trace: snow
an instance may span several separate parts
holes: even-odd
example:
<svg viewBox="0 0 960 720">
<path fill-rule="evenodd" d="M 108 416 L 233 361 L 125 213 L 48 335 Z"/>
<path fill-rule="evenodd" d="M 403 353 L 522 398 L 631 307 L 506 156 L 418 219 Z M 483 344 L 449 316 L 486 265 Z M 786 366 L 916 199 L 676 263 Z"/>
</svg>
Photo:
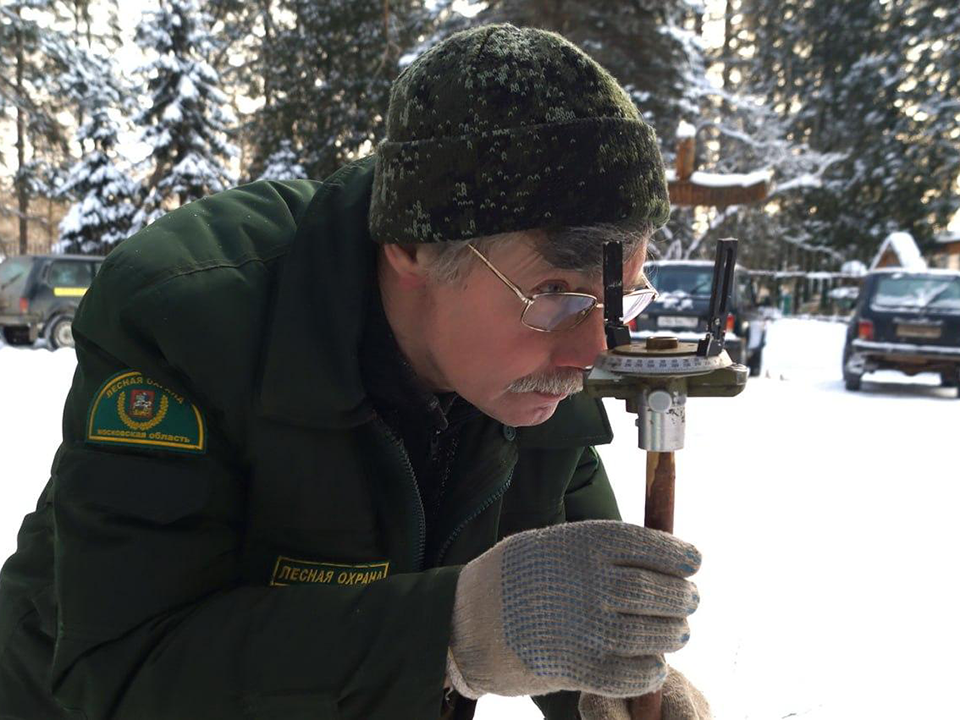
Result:
<svg viewBox="0 0 960 720">
<path fill-rule="evenodd" d="M 692 183 L 702 186 L 717 187 L 750 187 L 761 183 L 768 182 L 772 179 L 772 171 L 768 169 L 744 174 L 736 173 L 714 173 L 699 171 L 693 172 L 689 179 Z M 667 168 L 666 172 L 667 182 L 675 182 L 677 178 L 675 169 Z"/>
<path fill-rule="evenodd" d="M 681 120 L 678 126 L 676 136 L 678 140 L 686 138 L 693 138 L 696 134 L 696 127 L 688 122 Z"/>
<path fill-rule="evenodd" d="M 717 720 L 833 720 L 955 717 L 950 692 L 956 677 L 955 649 L 960 641 L 960 615 L 956 611 L 955 549 L 960 547 L 960 485 L 957 481 L 955 441 L 960 400 L 930 375 L 911 378 L 892 372 L 865 375 L 862 392 L 845 392 L 839 371 L 845 324 L 785 318 L 770 325 L 762 377 L 750 379 L 746 390 L 737 398 L 693 398 L 688 402 L 686 448 L 677 454 L 676 533 L 700 547 L 705 563 L 695 578 L 704 600 L 691 621 L 692 637 L 687 647 L 669 659 L 709 696 Z M 60 432 L 60 414 L 75 363 L 72 351 L 23 350 L 0 345 L 0 444 L 5 480 L 0 487 L 0 556 L 12 552 L 22 515 L 32 509 L 47 477 Z M 617 439 L 600 450 L 627 521 L 642 522 L 645 460 L 637 445 L 634 417 L 624 412 L 620 401 L 607 402 Z M 479 702 L 477 720 L 535 720 L 542 716 L 528 699 L 487 697 Z"/>
<path fill-rule="evenodd" d="M 859 295 L 859 286 L 845 286 L 834 288 L 828 292 L 828 296 L 833 299 L 840 300 L 856 300 Z"/>
<path fill-rule="evenodd" d="M 865 264 L 858 260 L 852 260 L 843 263 L 841 267 L 841 273 L 859 276 L 867 275 L 868 270 Z"/>
</svg>

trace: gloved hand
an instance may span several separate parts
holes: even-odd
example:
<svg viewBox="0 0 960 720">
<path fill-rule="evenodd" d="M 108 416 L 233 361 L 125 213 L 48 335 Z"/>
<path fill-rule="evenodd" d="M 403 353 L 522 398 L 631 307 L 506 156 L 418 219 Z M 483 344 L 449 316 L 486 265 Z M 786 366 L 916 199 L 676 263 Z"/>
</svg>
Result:
<svg viewBox="0 0 960 720">
<path fill-rule="evenodd" d="M 712 720 L 712 714 L 708 702 L 701 692 L 681 673 L 672 667 L 668 667 L 668 674 L 662 689 L 661 720 Z M 579 702 L 580 720 L 631 720 L 626 699 L 605 697 L 583 693 Z"/>
<path fill-rule="evenodd" d="M 662 654 L 680 649 L 690 637 L 687 619 L 700 601 L 695 585 L 683 579 L 697 571 L 701 557 L 695 548 L 665 533 L 615 521 L 584 521 L 524 532 L 507 538 L 463 568 L 456 590 L 447 673 L 459 694 L 475 699 L 486 693 L 510 696 L 545 694 L 560 690 L 577 690 L 611 697 L 634 697 L 659 689 L 668 674 Z"/>
</svg>

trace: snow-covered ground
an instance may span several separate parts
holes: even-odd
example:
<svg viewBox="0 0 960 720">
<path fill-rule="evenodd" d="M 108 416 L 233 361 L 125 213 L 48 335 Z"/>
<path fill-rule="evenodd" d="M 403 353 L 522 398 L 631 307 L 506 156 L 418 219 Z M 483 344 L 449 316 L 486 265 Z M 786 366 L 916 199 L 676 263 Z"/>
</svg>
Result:
<svg viewBox="0 0 960 720">
<path fill-rule="evenodd" d="M 688 405 L 687 448 L 678 453 L 676 533 L 701 548 L 705 563 L 696 578 L 703 600 L 691 623 L 693 632 L 689 645 L 670 660 L 708 694 L 718 720 L 960 718 L 960 711 L 951 702 L 960 665 L 955 658 L 960 639 L 955 552 L 960 551 L 960 489 L 957 444 L 960 439 L 960 402 L 932 376 L 909 379 L 893 372 L 867 375 L 860 393 L 845 392 L 840 375 L 843 324 L 785 318 L 771 326 L 762 377 L 751 379 L 743 395 L 733 399 L 692 399 Z M 62 403 L 70 383 L 74 361 L 72 352 L 0 348 L 0 556 L 12 553 L 21 517 L 33 507 L 57 446 Z M 618 437 L 600 451 L 615 485 L 625 519 L 642 523 L 644 467 L 632 417 L 615 401 L 608 406 Z M 541 716 L 527 699 L 487 697 L 478 706 L 478 720 L 533 720 Z"/>
</svg>

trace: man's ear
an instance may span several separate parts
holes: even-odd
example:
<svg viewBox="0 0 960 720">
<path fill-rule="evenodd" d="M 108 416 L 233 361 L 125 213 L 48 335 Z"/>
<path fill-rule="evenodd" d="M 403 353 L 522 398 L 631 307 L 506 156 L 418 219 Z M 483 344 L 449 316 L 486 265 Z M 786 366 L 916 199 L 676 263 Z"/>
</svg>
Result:
<svg viewBox="0 0 960 720">
<path fill-rule="evenodd" d="M 428 255 L 423 245 L 387 243 L 382 246 L 384 260 L 389 270 L 404 287 L 418 287 L 424 285 L 428 277 Z"/>
</svg>

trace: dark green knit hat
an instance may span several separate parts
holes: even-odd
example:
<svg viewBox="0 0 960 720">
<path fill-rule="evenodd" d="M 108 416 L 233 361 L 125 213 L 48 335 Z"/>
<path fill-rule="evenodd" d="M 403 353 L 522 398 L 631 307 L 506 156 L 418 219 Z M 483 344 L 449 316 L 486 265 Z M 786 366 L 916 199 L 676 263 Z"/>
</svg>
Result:
<svg viewBox="0 0 960 720">
<path fill-rule="evenodd" d="M 545 227 L 578 226 L 636 218 L 662 227 L 670 211 L 662 160 L 653 131 L 613 77 L 587 55 L 557 34 L 505 24 L 484 26 L 453 35 L 417 58 L 394 82 L 387 116 L 385 140 L 378 146 L 370 214 L 371 236 L 380 243 L 413 243 L 468 239 L 480 236 Z"/>
</svg>

